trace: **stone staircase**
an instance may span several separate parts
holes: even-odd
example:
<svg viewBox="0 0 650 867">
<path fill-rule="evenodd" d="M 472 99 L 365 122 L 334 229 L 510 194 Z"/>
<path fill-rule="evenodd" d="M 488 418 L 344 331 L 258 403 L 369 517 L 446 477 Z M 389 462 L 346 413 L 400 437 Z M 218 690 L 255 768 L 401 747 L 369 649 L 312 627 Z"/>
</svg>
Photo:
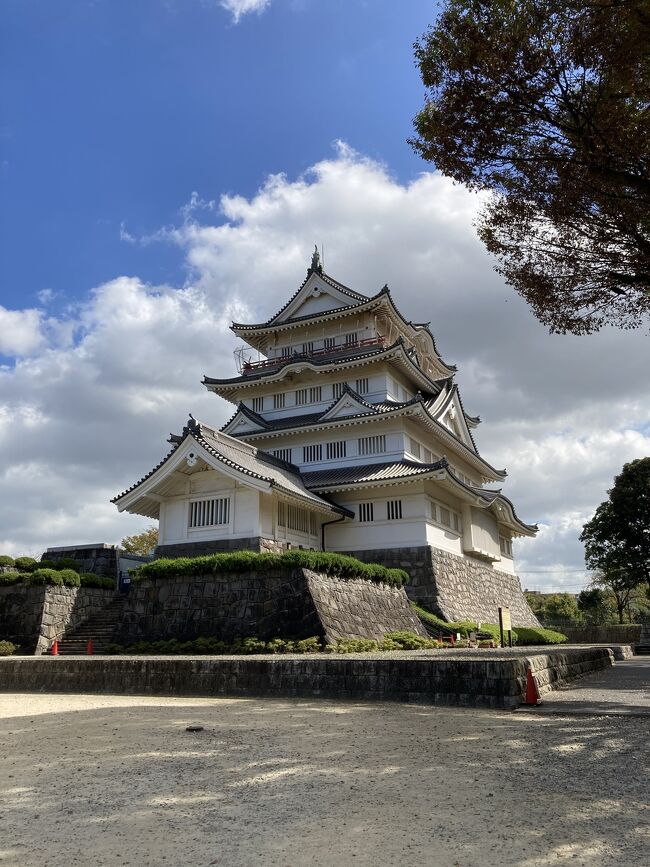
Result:
<svg viewBox="0 0 650 867">
<path fill-rule="evenodd" d="M 642 624 L 641 633 L 639 640 L 635 647 L 635 655 L 650 655 L 650 624 Z"/>
<path fill-rule="evenodd" d="M 124 596 L 116 596 L 107 606 L 66 633 L 59 641 L 58 649 L 59 655 L 87 655 L 88 640 L 93 641 L 93 654 L 102 653 L 105 648 L 112 640 L 121 617 L 124 601 Z"/>
</svg>

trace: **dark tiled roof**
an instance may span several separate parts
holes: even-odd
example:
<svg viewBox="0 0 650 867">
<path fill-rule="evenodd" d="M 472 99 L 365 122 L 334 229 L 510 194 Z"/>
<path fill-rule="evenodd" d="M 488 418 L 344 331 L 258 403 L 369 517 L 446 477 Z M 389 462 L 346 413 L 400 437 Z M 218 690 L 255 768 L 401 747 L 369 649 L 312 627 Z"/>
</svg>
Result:
<svg viewBox="0 0 650 867">
<path fill-rule="evenodd" d="M 310 268 L 307 273 L 307 276 L 298 289 L 289 299 L 282 308 L 265 322 L 250 325 L 233 322 L 231 328 L 234 330 L 254 330 L 267 327 L 275 323 L 277 319 L 291 304 L 300 293 L 308 280 L 312 273 L 317 273 L 322 281 L 331 287 L 356 300 L 357 304 L 351 305 L 347 305 L 343 308 L 336 308 L 316 314 L 310 314 L 306 316 L 292 318 L 287 320 L 292 322 L 301 320 L 311 318 L 315 315 L 324 315 L 331 312 L 335 312 L 336 309 L 348 309 L 366 301 L 371 300 L 371 297 L 356 292 L 343 284 L 340 283 L 322 271 L 315 271 Z"/>
<path fill-rule="evenodd" d="M 428 474 L 448 467 L 447 459 L 443 458 L 434 463 L 425 464 L 408 461 L 402 461 L 351 466 L 311 472 L 303 472 L 302 476 L 307 487 L 313 490 L 340 484 L 366 483 L 385 480 L 394 480 Z"/>
</svg>

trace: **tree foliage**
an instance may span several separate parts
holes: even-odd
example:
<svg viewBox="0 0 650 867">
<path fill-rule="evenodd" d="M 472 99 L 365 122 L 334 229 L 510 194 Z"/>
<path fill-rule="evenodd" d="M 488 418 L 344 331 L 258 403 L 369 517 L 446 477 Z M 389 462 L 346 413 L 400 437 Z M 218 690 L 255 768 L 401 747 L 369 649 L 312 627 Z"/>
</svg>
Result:
<svg viewBox="0 0 650 867">
<path fill-rule="evenodd" d="M 535 593 L 527 592 L 525 597 L 535 615 L 544 623 L 553 623 L 566 622 L 579 623 L 581 619 L 581 613 L 574 595 L 567 593 Z"/>
<path fill-rule="evenodd" d="M 616 477 L 608 499 L 599 505 L 592 519 L 584 525 L 580 539 L 585 545 L 585 561 L 588 568 L 597 570 L 610 589 L 620 593 L 628 586 L 633 588 L 645 581 L 650 593 L 650 457 L 626 463 L 620 474 Z"/>
<path fill-rule="evenodd" d="M 141 533 L 126 537 L 121 541 L 120 546 L 124 552 L 142 556 L 145 556 L 152 553 L 158 543 L 158 528 L 152 525 Z"/>
<path fill-rule="evenodd" d="M 497 269 L 527 301 L 538 318 L 556 332 L 588 333 L 609 322 L 624 328 L 637 327 L 650 312 L 650 13 L 647 0 L 448 0 L 435 25 L 415 45 L 416 59 L 429 94 L 414 122 L 418 137 L 411 143 L 421 155 L 457 181 L 492 194 L 478 222 L 479 235 L 499 261 Z"/>
</svg>

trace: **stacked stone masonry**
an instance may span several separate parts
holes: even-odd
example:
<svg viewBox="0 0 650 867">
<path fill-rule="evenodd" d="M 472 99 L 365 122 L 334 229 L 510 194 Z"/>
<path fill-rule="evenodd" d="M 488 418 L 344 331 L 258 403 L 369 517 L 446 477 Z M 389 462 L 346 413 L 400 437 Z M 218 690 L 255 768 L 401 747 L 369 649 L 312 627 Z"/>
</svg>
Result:
<svg viewBox="0 0 650 867">
<path fill-rule="evenodd" d="M 114 595 L 113 591 L 101 588 L 17 585 L 0 586 L 0 636 L 19 645 L 21 653 L 41 654 L 49 648 L 55 639 L 61 639 L 66 631 L 72 629 L 106 606 Z"/>
<path fill-rule="evenodd" d="M 406 589 L 410 599 L 423 603 L 448 621 L 469 620 L 485 623 L 498 623 L 498 607 L 510 608 L 513 626 L 540 626 L 539 622 L 526 601 L 518 577 L 489 567 L 479 561 L 466 558 L 428 546 L 417 547 L 381 549 L 345 552 L 363 561 L 379 563 L 388 567 L 404 569 L 411 577 Z"/>
<path fill-rule="evenodd" d="M 116 578 L 118 569 L 117 564 L 117 550 L 115 546 L 105 545 L 92 548 L 82 546 L 77 549 L 63 549 L 59 552 L 55 551 L 44 552 L 41 557 L 42 560 L 55 559 L 62 557 L 72 559 L 79 563 L 79 571 L 105 577 Z"/>
<path fill-rule="evenodd" d="M 283 543 L 259 536 L 242 538 L 160 545 L 156 548 L 155 558 L 166 558 L 191 557 L 245 550 L 266 553 L 281 553 L 288 547 Z"/>
<path fill-rule="evenodd" d="M 281 571 L 267 573 L 221 574 L 214 576 L 181 576 L 153 581 L 145 580 L 134 584 L 125 602 L 116 641 L 126 644 L 141 640 L 179 639 L 188 640 L 203 636 L 213 636 L 228 642 L 241 637 L 253 636 L 263 640 L 279 637 L 300 639 L 316 635 L 331 641 L 344 637 L 380 638 L 387 632 L 406 629 L 421 635 L 427 635 L 411 609 L 404 589 L 362 580 L 344 580 L 301 569 Z"/>
</svg>

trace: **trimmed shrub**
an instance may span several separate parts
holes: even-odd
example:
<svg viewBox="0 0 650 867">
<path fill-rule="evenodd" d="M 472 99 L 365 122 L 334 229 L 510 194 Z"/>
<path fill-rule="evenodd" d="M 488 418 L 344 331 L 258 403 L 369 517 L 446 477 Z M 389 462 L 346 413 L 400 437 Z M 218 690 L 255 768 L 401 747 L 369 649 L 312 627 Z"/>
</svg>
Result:
<svg viewBox="0 0 650 867">
<path fill-rule="evenodd" d="M 32 572 L 39 567 L 39 564 L 34 558 L 26 556 L 23 556 L 15 558 L 14 564 L 19 571 L 24 572 Z"/>
<path fill-rule="evenodd" d="M 131 572 L 134 581 L 176 577 L 180 575 L 214 575 L 224 573 L 254 572 L 267 575 L 270 571 L 286 571 L 296 568 L 304 568 L 345 579 L 363 579 L 400 587 L 410 579 L 404 570 L 386 568 L 378 564 L 366 564 L 352 557 L 328 552 L 317 552 L 292 550 L 280 554 L 240 551 L 189 558 L 185 557 L 170 559 L 162 558 L 146 564 Z"/>
<path fill-rule="evenodd" d="M 18 646 L 9 641 L 1 640 L 0 643 L 0 656 L 8 656 L 13 655 L 18 648 Z"/>
<path fill-rule="evenodd" d="M 15 572 L 5 572 L 0 574 L 0 586 L 5 585 L 10 585 L 24 582 L 27 576 L 21 573 Z"/>
<path fill-rule="evenodd" d="M 567 636 L 554 630 L 543 628 L 517 627 L 517 644 L 521 646 L 559 644 L 567 642 L 568 640 Z"/>
<path fill-rule="evenodd" d="M 39 568 L 46 568 L 58 571 L 69 570 L 80 572 L 81 568 L 81 564 L 72 558 L 64 557 L 65 558 L 53 559 L 42 559 L 38 565 Z"/>
<path fill-rule="evenodd" d="M 96 575 L 92 573 L 80 573 L 80 583 L 82 587 L 89 587 L 110 589 L 115 590 L 116 588 L 116 584 L 115 580 L 107 577 Z"/>
<path fill-rule="evenodd" d="M 8 555 L 0 555 L 0 567 L 10 566 L 14 566 L 15 564 L 14 558 Z"/>
<path fill-rule="evenodd" d="M 432 648 L 437 646 L 437 642 L 431 640 L 418 635 L 409 631 L 401 630 L 388 633 L 383 637 L 399 645 L 400 649 L 412 650 L 426 648 Z"/>
</svg>

